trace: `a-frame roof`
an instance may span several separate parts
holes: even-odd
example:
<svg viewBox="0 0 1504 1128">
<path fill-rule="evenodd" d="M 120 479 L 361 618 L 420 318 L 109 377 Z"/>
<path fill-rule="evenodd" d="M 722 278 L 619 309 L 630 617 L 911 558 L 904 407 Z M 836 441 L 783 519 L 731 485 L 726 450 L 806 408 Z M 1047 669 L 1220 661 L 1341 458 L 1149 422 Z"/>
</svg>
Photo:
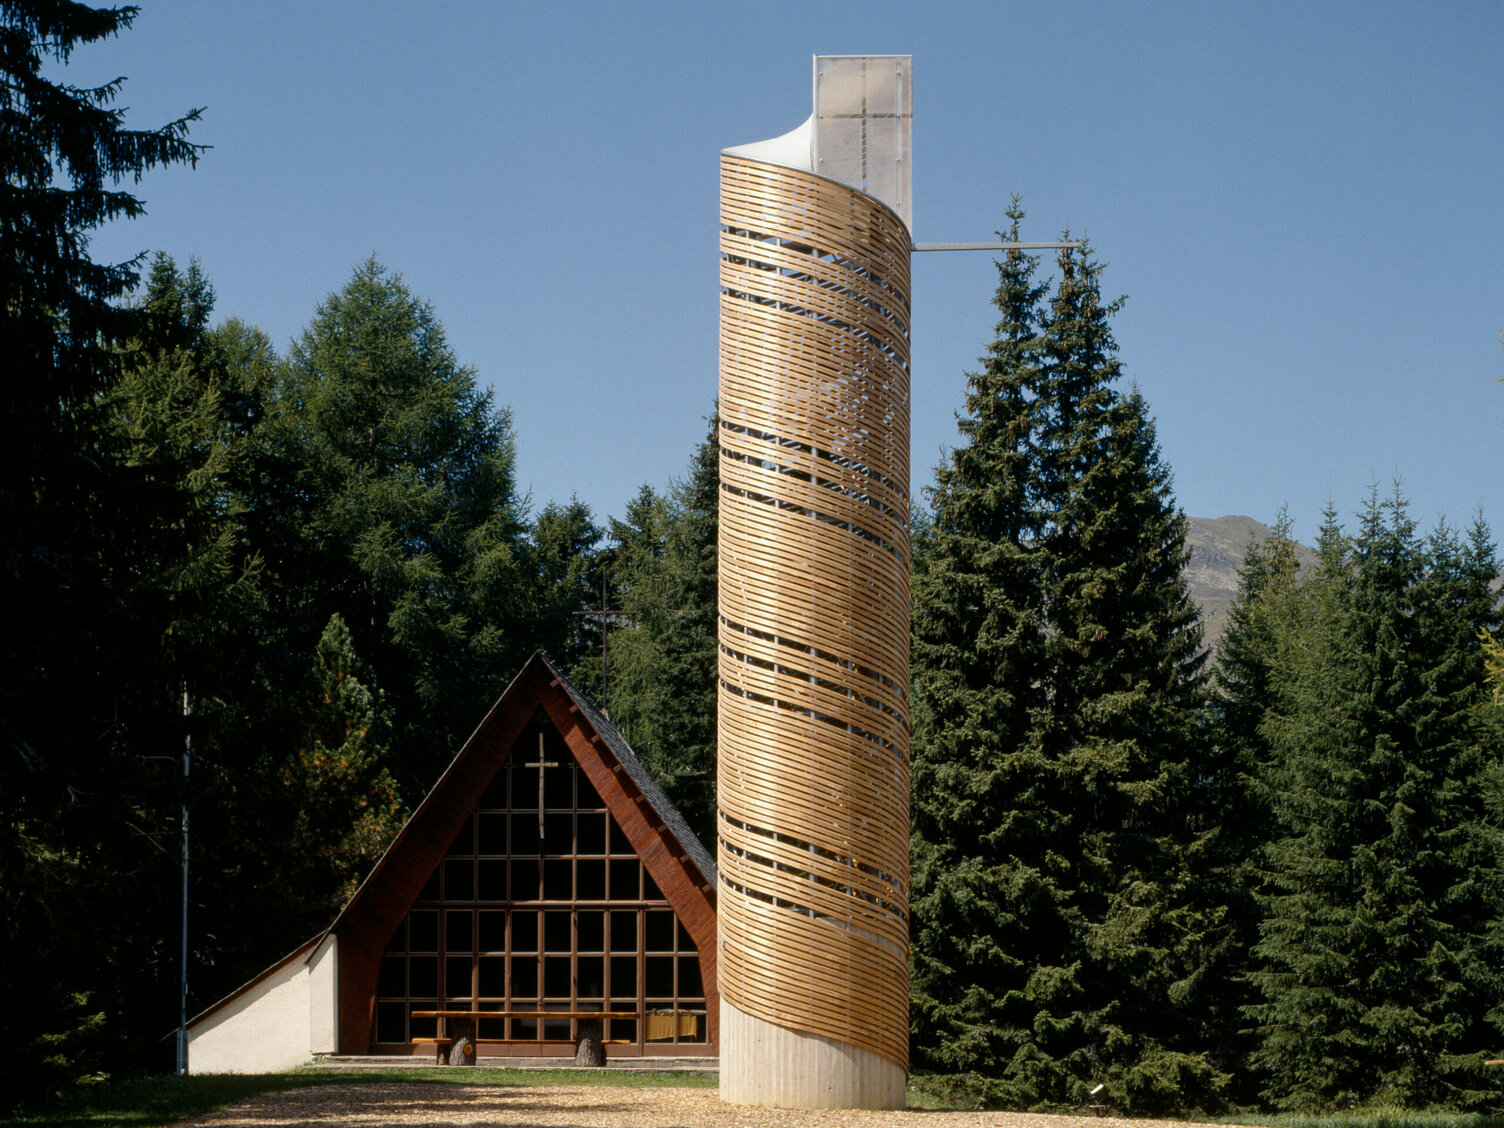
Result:
<svg viewBox="0 0 1504 1128">
<path fill-rule="evenodd" d="M 372 1001 L 382 950 L 504 763 L 514 744 L 540 708 L 546 713 L 695 943 L 700 955 L 712 1041 L 716 1040 L 718 1009 L 715 967 L 715 892 L 717 876 L 714 860 L 611 722 L 561 673 L 541 650 L 529 659 L 410 818 L 330 928 L 339 938 L 339 1044 L 344 1053 L 364 1052 L 370 1040 Z"/>
</svg>

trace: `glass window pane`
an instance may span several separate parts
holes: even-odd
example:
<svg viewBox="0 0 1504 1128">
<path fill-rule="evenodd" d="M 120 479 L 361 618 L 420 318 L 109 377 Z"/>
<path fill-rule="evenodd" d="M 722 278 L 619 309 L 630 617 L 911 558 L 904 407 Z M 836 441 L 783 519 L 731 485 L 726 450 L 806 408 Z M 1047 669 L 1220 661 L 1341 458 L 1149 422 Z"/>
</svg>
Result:
<svg viewBox="0 0 1504 1128">
<path fill-rule="evenodd" d="M 575 977 L 577 994 L 581 996 L 599 996 L 603 994 L 605 986 L 603 956 L 581 956 L 577 958 Z M 587 1007 L 582 1003 L 580 1009 L 596 1009 L 592 1007 Z"/>
<path fill-rule="evenodd" d="M 605 912 L 596 910 L 579 910 L 576 914 L 577 950 L 583 952 L 599 952 L 605 950 Z"/>
<path fill-rule="evenodd" d="M 652 877 L 644 866 L 643 879 L 643 900 L 660 901 L 665 899 Z"/>
<path fill-rule="evenodd" d="M 473 997 L 472 984 L 472 962 L 469 956 L 449 957 L 445 959 L 445 997 L 452 1001 L 468 1001 Z"/>
<path fill-rule="evenodd" d="M 409 914 L 409 950 L 415 952 L 436 952 L 438 948 L 438 912 L 430 910 L 415 910 Z"/>
<path fill-rule="evenodd" d="M 511 995 L 513 999 L 532 1000 L 538 997 L 538 963 L 536 955 L 512 957 L 510 963 L 511 985 Z"/>
<path fill-rule="evenodd" d="M 536 733 L 520 742 L 514 755 L 515 761 L 510 770 L 510 809 L 515 812 L 536 812 L 538 807 L 539 785 L 539 775 L 537 767 L 528 767 L 527 764 L 536 764 L 538 758 Z"/>
<path fill-rule="evenodd" d="M 436 999 L 438 994 L 438 958 L 434 956 L 411 956 L 409 960 L 409 998 L 422 998 Z"/>
<path fill-rule="evenodd" d="M 536 952 L 538 937 L 538 913 L 534 911 L 513 911 L 511 915 L 512 928 L 511 947 L 513 952 Z"/>
<path fill-rule="evenodd" d="M 548 754 L 549 760 L 558 762 L 558 766 L 545 769 L 544 776 L 544 799 L 546 808 L 560 810 L 572 810 L 574 806 L 574 781 L 575 769 L 567 752 L 561 755 L 551 750 Z"/>
<path fill-rule="evenodd" d="M 609 822 L 609 843 L 610 853 L 614 855 L 628 855 L 635 856 L 635 852 L 627 838 L 615 821 L 608 816 Z"/>
<path fill-rule="evenodd" d="M 645 912 L 645 930 L 644 949 L 651 952 L 671 952 L 673 948 L 676 920 L 672 911 L 659 910 Z"/>
<path fill-rule="evenodd" d="M 638 912 L 617 910 L 610 913 L 610 949 L 614 952 L 636 952 L 638 948 Z"/>
<path fill-rule="evenodd" d="M 576 861 L 576 899 L 582 901 L 597 901 L 606 899 L 606 862 L 602 859 L 583 858 Z"/>
<path fill-rule="evenodd" d="M 483 901 L 507 901 L 507 862 L 500 859 L 486 859 L 477 862 L 478 878 L 477 899 Z"/>
<path fill-rule="evenodd" d="M 505 950 L 506 942 L 505 928 L 506 924 L 506 913 L 502 910 L 483 910 L 478 914 L 479 920 L 478 951 L 500 952 Z"/>
<path fill-rule="evenodd" d="M 637 958 L 633 956 L 612 956 L 609 962 L 611 980 L 609 991 L 614 996 L 637 996 Z"/>
<path fill-rule="evenodd" d="M 569 956 L 544 956 L 544 996 L 556 999 L 568 999 L 572 994 L 571 960 Z"/>
<path fill-rule="evenodd" d="M 703 998 L 703 989 L 700 972 L 700 963 L 698 957 L 680 956 L 678 966 L 679 975 L 677 987 L 677 995 L 681 1000 Z"/>
<path fill-rule="evenodd" d="M 646 958 L 644 973 L 644 994 L 651 998 L 668 998 L 674 996 L 674 959 L 670 957 L 651 956 Z"/>
<path fill-rule="evenodd" d="M 567 901 L 573 899 L 572 861 L 567 858 L 551 858 L 544 861 L 544 875 L 543 900 Z"/>
<path fill-rule="evenodd" d="M 447 952 L 459 953 L 472 951 L 472 914 L 469 910 L 447 911 L 445 917 L 445 948 Z"/>
<path fill-rule="evenodd" d="M 474 863 L 469 859 L 448 859 L 444 864 L 444 896 L 446 901 L 470 901 L 474 894 L 473 879 Z"/>
<path fill-rule="evenodd" d="M 540 851 L 540 842 L 536 815 L 529 813 L 517 813 L 510 817 L 511 845 L 511 854 L 515 857 L 525 857 L 536 856 Z"/>
<path fill-rule="evenodd" d="M 599 814 L 585 813 L 576 816 L 577 828 L 577 853 L 584 855 L 600 855 L 606 852 L 607 816 Z"/>
<path fill-rule="evenodd" d="M 478 852 L 483 855 L 502 855 L 508 851 L 507 826 L 507 815 L 498 813 L 482 813 L 478 818 L 479 825 Z"/>
<path fill-rule="evenodd" d="M 390 998 L 404 998 L 406 994 L 406 962 L 404 957 L 399 955 L 386 955 L 382 960 L 377 992 L 379 997 Z"/>
<path fill-rule="evenodd" d="M 538 899 L 540 888 L 540 863 L 534 859 L 519 861 L 514 859 L 511 863 L 511 897 L 512 901 L 533 901 Z"/>
<path fill-rule="evenodd" d="M 407 1006 L 403 1003 L 383 1003 L 377 1003 L 375 1041 L 386 1043 L 400 1043 L 408 1041 L 405 1025 Z"/>
<path fill-rule="evenodd" d="M 569 854 L 573 852 L 573 813 L 566 811 L 548 813 L 545 817 L 545 840 L 542 846 L 542 853 L 553 855 Z"/>
<path fill-rule="evenodd" d="M 484 794 L 480 804 L 482 808 L 494 810 L 504 810 L 508 804 L 508 772 L 504 769 L 498 772 Z"/>
<path fill-rule="evenodd" d="M 640 864 L 635 858 L 627 859 L 614 858 L 609 862 L 610 882 L 609 896 L 615 900 L 639 900 L 639 886 Z"/>
<path fill-rule="evenodd" d="M 571 949 L 571 913 L 566 910 L 544 912 L 544 951 L 556 953 L 561 952 L 568 953 Z"/>
<path fill-rule="evenodd" d="M 576 798 L 576 808 L 582 810 L 591 810 L 600 809 L 605 806 L 586 774 L 583 770 L 579 770 L 577 775 L 576 782 L 577 793 Z"/>
<path fill-rule="evenodd" d="M 499 998 L 505 995 L 505 959 L 501 957 L 481 957 L 478 962 L 478 995 L 484 998 Z"/>
</svg>

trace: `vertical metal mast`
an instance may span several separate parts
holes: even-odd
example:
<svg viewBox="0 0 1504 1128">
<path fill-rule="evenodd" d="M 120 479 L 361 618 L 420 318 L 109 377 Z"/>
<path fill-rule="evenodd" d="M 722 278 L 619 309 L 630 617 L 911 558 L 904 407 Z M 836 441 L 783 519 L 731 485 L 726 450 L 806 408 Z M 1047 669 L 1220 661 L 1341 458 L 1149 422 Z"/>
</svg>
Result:
<svg viewBox="0 0 1504 1128">
<path fill-rule="evenodd" d="M 191 732 L 187 731 L 186 722 L 182 763 L 183 775 L 183 793 L 181 815 L 181 906 L 179 1011 L 180 1021 L 177 1036 L 177 1075 L 186 1075 L 188 1070 L 187 1026 L 188 972 L 189 944 L 188 935 L 189 887 L 189 819 L 188 786 L 191 756 Z M 186 681 L 182 691 L 182 709 L 185 720 L 191 716 L 191 704 Z"/>
</svg>

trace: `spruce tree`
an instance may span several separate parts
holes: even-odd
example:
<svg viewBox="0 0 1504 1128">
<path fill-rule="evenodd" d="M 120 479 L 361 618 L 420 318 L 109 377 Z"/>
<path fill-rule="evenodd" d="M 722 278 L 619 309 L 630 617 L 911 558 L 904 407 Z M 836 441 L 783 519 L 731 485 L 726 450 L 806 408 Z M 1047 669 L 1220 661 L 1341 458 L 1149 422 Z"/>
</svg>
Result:
<svg viewBox="0 0 1504 1128">
<path fill-rule="evenodd" d="M 1500 867 L 1498 740 L 1480 721 L 1482 659 L 1476 633 L 1495 616 L 1489 586 L 1496 564 L 1486 529 L 1476 524 L 1467 543 L 1443 527 L 1426 540 L 1418 536 L 1402 495 L 1370 500 L 1355 536 L 1344 536 L 1329 512 L 1318 543 L 1318 569 L 1289 599 L 1275 648 L 1273 694 L 1261 727 L 1270 749 L 1263 776 L 1276 832 L 1262 858 L 1264 915 L 1252 979 L 1262 998 L 1247 1010 L 1258 1040 L 1252 1062 L 1262 1073 L 1266 1100 L 1290 1109 L 1342 1107 L 1377 1098 L 1413 1106 L 1479 1107 L 1493 1099 L 1481 1060 L 1497 1047 L 1501 982 L 1498 914 Z"/>
<path fill-rule="evenodd" d="M 673 484 L 666 498 L 645 485 L 620 522 L 613 522 L 614 549 L 613 582 L 618 604 L 632 616 L 612 638 L 613 668 L 613 717 L 704 843 L 715 842 L 717 611 L 716 557 L 719 485 L 718 417 L 711 416 L 707 438 L 697 446 L 687 475 Z"/>
<path fill-rule="evenodd" d="M 282 767 L 281 782 L 289 794 L 290 823 L 275 842 L 282 856 L 277 867 L 284 912 L 298 934 L 310 934 L 326 926 L 395 837 L 405 816 L 395 782 L 385 766 L 391 755 L 392 717 L 380 690 L 354 650 L 351 634 L 337 613 L 331 617 L 319 641 L 301 714 L 303 738 Z"/>
<path fill-rule="evenodd" d="M 0 964 L 11 970 L 0 1028 L 0 1110 L 101 1069 L 107 1054 L 116 1070 L 139 1066 L 169 1008 L 137 1018 L 126 998 L 160 972 L 148 919 L 155 906 L 159 826 L 136 830 L 136 799 L 162 786 L 140 756 L 166 750 L 130 724 L 143 680 L 134 650 L 144 613 L 131 590 L 133 575 L 114 550 L 127 546 L 136 500 L 107 440 L 110 424 L 101 400 L 122 367 L 122 346 L 141 331 L 142 315 L 119 302 L 136 283 L 140 262 L 98 263 L 89 256 L 89 233 L 108 221 L 140 215 L 144 205 L 128 188 L 154 167 L 194 162 L 202 148 L 186 139 L 196 111 L 158 128 L 128 129 L 118 99 L 125 80 L 78 86 L 61 77 L 75 50 L 128 30 L 137 9 L 93 9 L 83 4 L 5 0 L 0 6 L 0 354 L 6 378 L 0 409 L 0 582 L 6 621 L 0 636 L 0 948 Z M 138 876 L 148 892 L 127 896 Z"/>
<path fill-rule="evenodd" d="M 1200 1051 L 1199 980 L 1208 955 L 1197 946 L 1218 906 L 1200 906 L 1190 890 L 1190 849 L 1206 835 L 1191 819 L 1196 737 L 1203 704 L 1199 620 L 1184 583 L 1185 531 L 1142 397 L 1116 388 L 1122 371 L 1108 322 L 1120 303 L 1101 301 L 1099 264 L 1086 251 L 1062 253 L 1056 285 L 1036 281 L 1037 260 L 1013 251 L 999 264 L 997 336 L 969 386 L 959 445 L 936 472 L 932 523 L 920 522 L 914 576 L 914 787 L 913 1008 L 917 1057 L 924 1065 L 996 1078 L 995 1099 L 1029 1107 L 1077 1103 L 1100 1081 L 1122 1106 L 1148 1108 L 1210 1099 L 1223 1079 Z M 1006 238 L 1017 239 L 1022 212 L 1015 201 Z"/>
</svg>

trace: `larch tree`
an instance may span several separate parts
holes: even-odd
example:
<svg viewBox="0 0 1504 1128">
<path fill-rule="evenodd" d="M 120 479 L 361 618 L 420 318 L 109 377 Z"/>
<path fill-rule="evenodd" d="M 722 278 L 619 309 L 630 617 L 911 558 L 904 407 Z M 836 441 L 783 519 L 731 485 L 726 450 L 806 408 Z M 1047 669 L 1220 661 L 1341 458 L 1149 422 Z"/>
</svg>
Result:
<svg viewBox="0 0 1504 1128">
<path fill-rule="evenodd" d="M 1036 280 L 1037 259 L 1011 251 L 999 265 L 997 336 L 969 385 L 959 444 L 937 470 L 931 521 L 919 523 L 913 597 L 914 862 L 913 1011 L 917 1058 L 932 1067 L 993 1077 L 992 1097 L 1025 1108 L 1077 1103 L 1099 1082 L 1119 1105 L 1139 1109 L 1211 1102 L 1225 1078 L 1202 1050 L 1203 937 L 1225 908 L 1197 903 L 1190 880 L 1193 850 L 1209 833 L 1194 813 L 1197 737 L 1204 701 L 1199 619 L 1184 582 L 1185 529 L 1142 397 L 1116 387 L 1122 371 L 1108 322 L 1120 303 L 1101 300 L 1099 264 L 1086 249 L 1061 253 L 1055 286 Z M 1017 239 L 1022 212 L 1015 201 L 1006 238 Z"/>
<path fill-rule="evenodd" d="M 475 372 L 458 361 L 431 306 L 413 294 L 403 280 L 373 259 L 358 266 L 348 284 L 322 302 L 309 326 L 293 343 L 262 426 L 265 496 L 253 504 L 269 516 L 258 528 L 274 595 L 284 607 L 285 654 L 308 655 L 333 613 L 341 615 L 362 658 L 374 671 L 393 709 L 398 781 L 413 795 L 425 788 L 527 653 L 538 590 L 531 581 L 524 506 L 515 489 L 513 438 L 509 413 L 494 406 L 491 393 L 478 388 Z"/>
</svg>

